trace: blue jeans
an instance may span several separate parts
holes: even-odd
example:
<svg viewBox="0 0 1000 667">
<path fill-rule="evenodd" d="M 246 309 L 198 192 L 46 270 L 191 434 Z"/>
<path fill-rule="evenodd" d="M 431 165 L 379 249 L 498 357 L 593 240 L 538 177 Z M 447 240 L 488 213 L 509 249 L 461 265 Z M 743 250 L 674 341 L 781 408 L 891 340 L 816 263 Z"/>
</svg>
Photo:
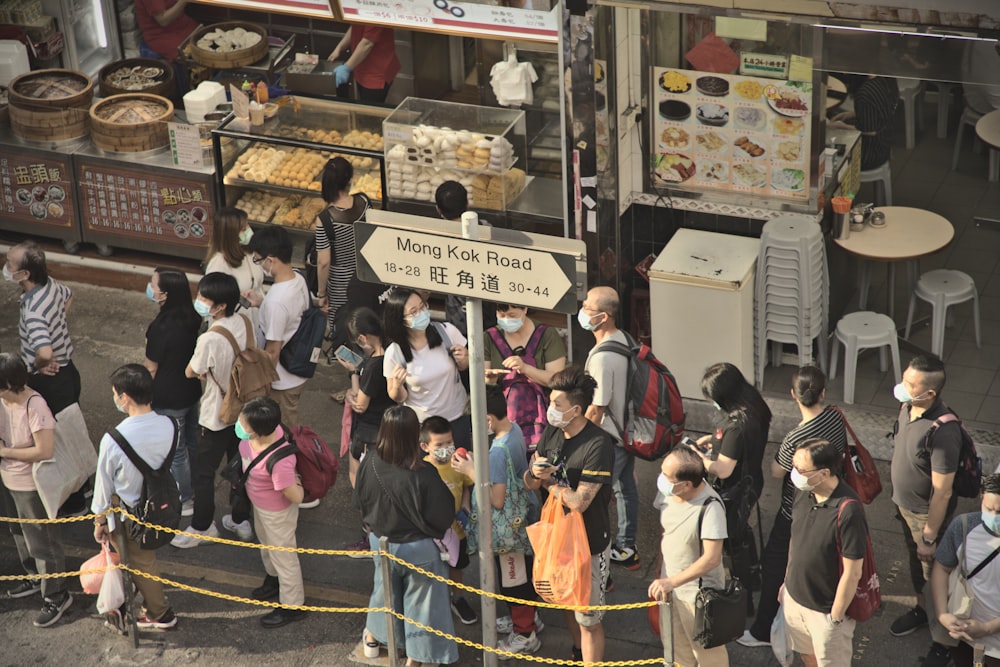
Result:
<svg viewBox="0 0 1000 667">
<path fill-rule="evenodd" d="M 407 617 L 451 635 L 455 634 L 450 607 L 450 596 L 447 584 L 432 580 L 392 561 L 390 568 L 391 573 L 393 608 Z M 457 645 L 453 642 L 395 618 L 395 637 L 404 647 L 407 658 L 420 663 L 450 664 L 458 660 Z M 418 567 L 441 576 L 447 576 L 448 568 L 432 539 L 427 538 L 410 543 L 387 543 L 390 553 Z M 381 607 L 385 605 L 378 537 L 371 531 L 369 538 L 375 567 L 373 592 L 368 607 Z M 383 644 L 387 642 L 386 614 L 382 613 L 368 613 L 366 627 L 376 640 Z"/>
<path fill-rule="evenodd" d="M 618 520 L 618 528 L 615 543 L 621 547 L 634 547 L 636 543 L 638 508 L 638 494 L 634 471 L 635 456 L 627 452 L 620 446 L 615 445 L 614 450 L 614 461 L 612 479 L 612 485 L 616 500 L 616 509 Z"/>
<path fill-rule="evenodd" d="M 185 502 L 193 498 L 194 494 L 191 478 L 191 471 L 189 458 L 193 453 L 198 441 L 198 434 L 199 402 L 186 408 L 176 409 L 162 409 L 156 410 L 157 414 L 171 417 L 177 420 L 179 432 L 178 446 L 171 467 L 171 471 L 178 485 L 181 501 Z"/>
</svg>

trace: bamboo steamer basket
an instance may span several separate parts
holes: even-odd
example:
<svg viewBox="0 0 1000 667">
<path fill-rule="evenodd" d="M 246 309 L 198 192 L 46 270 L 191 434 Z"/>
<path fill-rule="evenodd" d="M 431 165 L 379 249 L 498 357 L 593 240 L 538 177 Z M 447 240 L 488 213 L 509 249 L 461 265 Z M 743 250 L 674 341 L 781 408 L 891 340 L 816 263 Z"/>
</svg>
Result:
<svg viewBox="0 0 1000 667">
<path fill-rule="evenodd" d="M 214 24 L 200 28 L 194 32 L 189 42 L 191 49 L 191 56 L 198 64 L 217 69 L 230 69 L 242 67 L 256 63 L 266 56 L 269 48 L 266 28 L 257 24 L 238 21 L 233 21 Z M 225 52 L 218 52 L 200 47 L 196 44 L 205 35 L 216 30 L 231 30 L 235 28 L 242 28 L 249 32 L 256 32 L 261 36 L 261 40 L 256 44 L 248 48 Z"/>
<path fill-rule="evenodd" d="M 122 93 L 99 101 L 92 106 L 89 113 L 91 128 L 91 138 L 95 145 L 104 150 L 120 152 L 135 152 L 148 151 L 166 146 L 169 142 L 167 123 L 173 118 L 174 106 L 170 100 L 161 96 L 142 93 Z M 151 103 L 160 109 L 152 112 L 147 108 Z M 122 119 L 130 115 L 139 115 L 141 118 Z"/>
<path fill-rule="evenodd" d="M 174 94 L 176 87 L 175 73 L 172 64 L 162 60 L 150 58 L 130 58 L 110 63 L 101 69 L 98 76 L 101 96 L 106 98 L 115 95 L 129 93 L 142 93 L 170 97 Z M 154 84 L 138 90 L 131 90 L 111 83 L 107 78 L 112 74 L 123 68 L 157 68 L 163 71 L 162 75 L 150 80 Z"/>
<path fill-rule="evenodd" d="M 61 69 L 49 69 L 25 73 L 13 79 L 8 86 L 8 111 L 12 130 L 15 135 L 25 140 L 42 142 L 67 140 L 86 136 L 89 130 L 88 109 L 93 97 L 93 83 L 90 78 L 79 72 Z"/>
</svg>

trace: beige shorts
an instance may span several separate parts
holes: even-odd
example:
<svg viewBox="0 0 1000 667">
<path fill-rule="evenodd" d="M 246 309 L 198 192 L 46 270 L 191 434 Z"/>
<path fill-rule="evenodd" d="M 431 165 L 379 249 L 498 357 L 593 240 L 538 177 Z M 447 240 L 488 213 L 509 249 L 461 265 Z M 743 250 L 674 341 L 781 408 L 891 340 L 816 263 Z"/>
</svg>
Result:
<svg viewBox="0 0 1000 667">
<path fill-rule="evenodd" d="M 853 653 L 853 637 L 856 621 L 848 617 L 839 625 L 832 624 L 829 614 L 806 608 L 795 601 L 785 589 L 782 605 L 789 640 L 794 650 L 801 654 L 815 656 L 818 667 L 850 667 Z"/>
<path fill-rule="evenodd" d="M 603 552 L 591 555 L 591 591 L 589 601 L 589 605 L 600 606 L 606 605 L 606 587 L 609 573 L 610 555 L 610 544 Z M 591 612 L 575 612 L 575 618 L 578 624 L 583 627 L 591 627 L 600 624 L 605 612 L 601 610 L 596 610 Z"/>
</svg>

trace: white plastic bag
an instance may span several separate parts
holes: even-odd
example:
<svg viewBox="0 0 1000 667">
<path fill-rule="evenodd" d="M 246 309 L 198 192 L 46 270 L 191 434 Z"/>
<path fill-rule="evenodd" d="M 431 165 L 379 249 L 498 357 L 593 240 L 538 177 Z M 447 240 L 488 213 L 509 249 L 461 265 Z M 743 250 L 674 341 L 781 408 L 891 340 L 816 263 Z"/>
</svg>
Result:
<svg viewBox="0 0 1000 667">
<path fill-rule="evenodd" d="M 118 609 L 125 603 L 125 594 L 122 573 L 112 559 L 110 550 L 105 550 L 106 560 L 108 569 L 104 575 L 96 605 L 99 614 L 105 614 Z"/>
<path fill-rule="evenodd" d="M 771 627 L 770 634 L 771 647 L 773 652 L 781 667 L 791 667 L 794 660 L 794 652 L 791 640 L 787 632 L 786 624 L 783 607 L 780 604 Z"/>
</svg>

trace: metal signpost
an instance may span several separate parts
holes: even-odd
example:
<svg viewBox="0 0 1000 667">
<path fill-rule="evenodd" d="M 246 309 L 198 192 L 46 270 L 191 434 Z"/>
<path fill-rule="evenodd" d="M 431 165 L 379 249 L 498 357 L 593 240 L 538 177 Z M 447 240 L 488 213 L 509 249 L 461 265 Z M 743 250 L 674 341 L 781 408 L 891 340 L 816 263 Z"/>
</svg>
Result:
<svg viewBox="0 0 1000 667">
<path fill-rule="evenodd" d="M 489 517 L 491 505 L 489 493 L 488 446 L 485 405 L 485 382 L 482 299 L 568 313 L 575 312 L 585 286 L 585 245 L 582 241 L 480 226 L 475 212 L 464 213 L 460 223 L 375 210 L 367 213 L 367 222 L 354 224 L 358 277 L 364 280 L 467 297 L 466 307 L 472 420 L 476 502 L 482 517 Z M 496 590 L 491 520 L 484 518 L 478 522 L 480 571 L 480 589 L 492 593 Z M 495 598 L 483 597 L 482 604 L 483 645 L 497 646 Z M 496 667 L 497 655 L 484 651 L 484 667 Z"/>
</svg>

